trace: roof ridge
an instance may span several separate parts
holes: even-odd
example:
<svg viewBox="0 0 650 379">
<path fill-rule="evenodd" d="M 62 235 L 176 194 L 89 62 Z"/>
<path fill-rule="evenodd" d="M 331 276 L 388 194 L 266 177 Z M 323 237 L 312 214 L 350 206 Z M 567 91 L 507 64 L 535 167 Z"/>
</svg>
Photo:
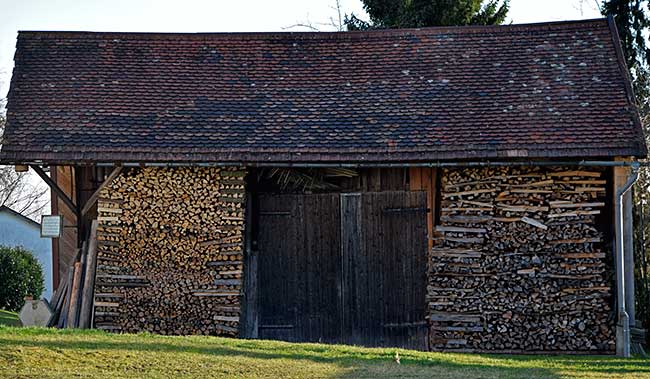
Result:
<svg viewBox="0 0 650 379">
<path fill-rule="evenodd" d="M 474 25 L 452 26 L 440 26 L 417 28 L 387 29 L 379 29 L 363 31 L 325 31 L 321 32 L 303 31 L 238 32 L 130 32 L 108 31 L 55 31 L 23 30 L 19 31 L 19 38 L 28 36 L 41 37 L 54 36 L 58 38 L 100 37 L 113 38 L 117 36 L 129 38 L 157 38 L 176 37 L 180 36 L 194 38 L 252 39 L 295 38 L 316 38 L 320 39 L 335 38 L 357 38 L 365 36 L 401 36 L 405 35 L 438 33 L 443 34 L 468 34 L 485 32 L 496 33 L 504 33 L 522 31 L 546 31 L 550 29 L 563 29 L 570 30 L 584 28 L 600 23 L 607 23 L 607 18 L 595 18 L 593 19 L 554 21 L 531 23 L 500 25 Z"/>
</svg>

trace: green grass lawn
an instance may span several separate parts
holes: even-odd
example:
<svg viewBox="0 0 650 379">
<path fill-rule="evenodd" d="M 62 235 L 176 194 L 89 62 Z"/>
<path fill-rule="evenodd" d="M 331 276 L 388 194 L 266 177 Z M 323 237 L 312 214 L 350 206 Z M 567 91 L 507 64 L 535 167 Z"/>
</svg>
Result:
<svg viewBox="0 0 650 379">
<path fill-rule="evenodd" d="M 148 334 L 121 335 L 92 331 L 0 327 L 0 378 L 64 378 L 73 377 L 96 378 L 187 378 L 191 377 L 234 378 L 508 378 L 650 378 L 650 359 L 619 359 L 609 356 L 527 356 L 427 353 L 396 349 L 378 349 L 312 344 L 300 344 L 255 340 L 242 340 L 200 336 L 182 337 L 167 337 Z M 393 362 L 396 350 L 401 355 L 401 365 Z"/>
<path fill-rule="evenodd" d="M 15 326 L 21 326 L 21 323 L 17 314 L 16 313 L 4 310 L 0 310 L 0 325 Z"/>
</svg>

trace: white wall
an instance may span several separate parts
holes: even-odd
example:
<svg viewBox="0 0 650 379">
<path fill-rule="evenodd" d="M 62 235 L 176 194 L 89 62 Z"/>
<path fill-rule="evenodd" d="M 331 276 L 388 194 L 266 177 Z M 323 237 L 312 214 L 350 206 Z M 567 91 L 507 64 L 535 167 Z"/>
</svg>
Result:
<svg viewBox="0 0 650 379">
<path fill-rule="evenodd" d="M 40 238 L 40 226 L 10 212 L 11 211 L 0 210 L 0 245 L 11 246 L 15 246 L 19 245 L 32 252 L 41 264 L 43 268 L 45 283 L 45 289 L 41 296 L 49 300 L 51 297 L 53 288 L 52 267 L 52 249 L 51 238 Z"/>
</svg>

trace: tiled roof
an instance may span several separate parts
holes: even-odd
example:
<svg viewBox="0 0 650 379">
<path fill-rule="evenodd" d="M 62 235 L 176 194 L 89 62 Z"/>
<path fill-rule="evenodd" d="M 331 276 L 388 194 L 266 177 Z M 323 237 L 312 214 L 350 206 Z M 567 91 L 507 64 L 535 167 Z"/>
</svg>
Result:
<svg viewBox="0 0 650 379">
<path fill-rule="evenodd" d="M 22 32 L 18 36 L 15 66 L 8 102 L 8 125 L 1 157 L 3 162 L 190 162 L 415 162 L 460 159 L 493 159 L 509 157 L 538 157 L 585 158 L 646 155 L 646 149 L 616 35 L 609 22 L 603 19 L 560 23 L 480 27 L 446 27 L 365 32 L 313 33 L 150 34 L 146 33 Z"/>
</svg>

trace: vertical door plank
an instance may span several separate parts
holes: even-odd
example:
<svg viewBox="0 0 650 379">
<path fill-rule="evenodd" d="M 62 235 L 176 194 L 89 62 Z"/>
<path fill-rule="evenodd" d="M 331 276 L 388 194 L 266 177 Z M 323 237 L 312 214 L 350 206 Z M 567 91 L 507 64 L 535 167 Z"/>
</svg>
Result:
<svg viewBox="0 0 650 379">
<path fill-rule="evenodd" d="M 418 191 L 422 190 L 422 180 L 421 173 L 422 169 L 418 167 L 412 167 L 410 168 L 409 169 L 409 182 L 410 190 L 413 191 Z"/>
</svg>

